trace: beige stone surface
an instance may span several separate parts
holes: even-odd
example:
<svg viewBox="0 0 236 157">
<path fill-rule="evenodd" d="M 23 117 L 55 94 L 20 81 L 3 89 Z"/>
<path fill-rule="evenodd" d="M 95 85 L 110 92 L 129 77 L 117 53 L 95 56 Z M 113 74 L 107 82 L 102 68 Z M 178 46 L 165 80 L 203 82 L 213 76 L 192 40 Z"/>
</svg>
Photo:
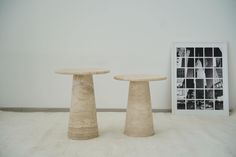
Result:
<svg viewBox="0 0 236 157">
<path fill-rule="evenodd" d="M 88 139 L 93 138 L 98 136 L 98 129 L 97 122 L 96 109 L 94 91 L 93 80 L 92 75 L 74 75 L 73 77 L 72 96 L 71 101 L 70 116 L 69 120 L 68 137 L 72 139 Z"/>
<path fill-rule="evenodd" d="M 153 123 L 152 111 L 150 94 L 149 83 L 150 82 L 142 81 L 137 82 L 131 81 L 129 85 L 129 92 L 127 110 L 126 120 L 125 129 L 124 133 L 129 136 L 150 136 L 154 134 Z"/>
<path fill-rule="evenodd" d="M 113 78 L 117 80 L 130 81 L 154 81 L 165 80 L 168 78 L 166 77 L 161 75 L 147 74 L 132 74 L 128 75 L 117 75 Z"/>
<path fill-rule="evenodd" d="M 102 74 L 110 72 L 108 71 L 110 70 L 92 68 L 94 69 L 64 69 L 56 71 L 56 73 L 62 74 L 73 75 L 72 95 L 71 100 L 70 114 L 69 118 L 68 137 L 71 139 L 89 139 L 94 138 L 98 136 L 98 129 L 96 111 L 95 97 L 94 94 L 93 75 L 91 74 Z"/>
<path fill-rule="evenodd" d="M 98 68 L 89 68 L 79 69 L 75 69 L 69 68 L 71 69 L 64 69 L 56 70 L 55 72 L 59 74 L 72 75 L 87 75 L 98 74 L 102 74 L 109 73 L 110 71 L 110 70 Z"/>
<path fill-rule="evenodd" d="M 149 83 L 149 81 L 155 81 L 168 79 L 164 76 L 158 75 L 140 74 L 136 74 L 134 75 L 118 75 L 114 77 L 114 79 L 121 80 L 130 81 L 129 88 L 128 104 L 127 107 L 126 120 L 124 133 L 129 136 L 142 137 L 154 135 L 153 122 L 152 112 L 151 101 Z"/>
</svg>

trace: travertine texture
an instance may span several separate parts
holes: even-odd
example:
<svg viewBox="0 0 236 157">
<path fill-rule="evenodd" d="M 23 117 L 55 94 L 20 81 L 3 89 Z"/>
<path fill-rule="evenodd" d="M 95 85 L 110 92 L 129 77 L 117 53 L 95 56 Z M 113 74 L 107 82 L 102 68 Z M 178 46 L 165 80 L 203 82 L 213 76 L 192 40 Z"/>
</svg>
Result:
<svg viewBox="0 0 236 157">
<path fill-rule="evenodd" d="M 94 95 L 93 80 L 92 75 L 74 75 L 73 77 L 72 98 L 71 102 L 70 115 L 68 133 L 68 137 L 72 139 L 88 139 L 93 138 L 98 136 L 98 130 L 96 114 L 95 96 Z"/>
<path fill-rule="evenodd" d="M 142 137 L 154 135 L 153 122 L 152 112 L 151 101 L 149 83 L 149 81 L 152 81 L 163 80 L 168 79 L 164 76 L 156 75 L 141 74 L 138 74 L 134 75 L 118 75 L 114 77 L 114 79 L 121 80 L 130 81 L 129 88 L 129 92 L 127 109 L 126 118 L 125 130 L 124 133 L 129 136 Z"/>
<path fill-rule="evenodd" d="M 56 73 L 60 74 L 71 75 L 87 75 L 98 74 L 102 74 L 109 73 L 110 71 L 106 69 L 94 68 L 86 68 L 84 69 L 61 69 L 56 71 Z"/>
<path fill-rule="evenodd" d="M 89 69 L 62 69 L 55 72 L 61 74 L 73 75 L 72 95 L 69 122 L 68 133 L 68 137 L 71 139 L 88 139 L 93 138 L 98 136 L 98 129 L 97 122 L 96 109 L 95 98 L 94 93 L 93 78 L 92 74 L 102 74 L 107 73 L 110 71 L 105 69 L 100 69 L 93 68 Z"/>
<path fill-rule="evenodd" d="M 144 81 L 135 82 L 131 81 L 129 85 L 129 93 L 127 111 L 125 129 L 124 133 L 129 136 L 149 136 L 154 134 L 153 123 L 152 111 L 150 94 L 149 83 L 150 82 Z"/>
<path fill-rule="evenodd" d="M 145 74 L 133 74 L 129 75 L 118 75 L 113 78 L 117 80 L 132 81 L 155 81 L 164 80 L 168 78 L 166 77 L 161 75 Z"/>
</svg>

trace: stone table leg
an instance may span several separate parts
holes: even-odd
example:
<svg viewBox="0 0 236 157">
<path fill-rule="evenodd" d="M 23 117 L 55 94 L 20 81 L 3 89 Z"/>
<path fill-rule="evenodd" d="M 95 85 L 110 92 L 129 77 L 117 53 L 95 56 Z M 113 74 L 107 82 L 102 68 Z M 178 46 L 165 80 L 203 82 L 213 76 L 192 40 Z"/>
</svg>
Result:
<svg viewBox="0 0 236 157">
<path fill-rule="evenodd" d="M 94 138 L 98 136 L 98 131 L 97 120 L 96 111 L 95 100 L 93 82 L 93 76 L 91 75 L 75 75 L 73 76 L 72 97 L 71 104 L 69 121 L 68 136 L 71 139 L 87 139 Z"/>
<path fill-rule="evenodd" d="M 150 136 L 154 134 L 153 124 L 153 120 L 151 102 L 149 84 L 149 82 L 145 81 L 140 81 L 134 82 L 136 81 L 130 81 L 129 90 L 128 104 L 127 108 L 126 119 L 125 129 L 124 133 L 129 136 L 134 136 L 141 137 Z"/>
</svg>

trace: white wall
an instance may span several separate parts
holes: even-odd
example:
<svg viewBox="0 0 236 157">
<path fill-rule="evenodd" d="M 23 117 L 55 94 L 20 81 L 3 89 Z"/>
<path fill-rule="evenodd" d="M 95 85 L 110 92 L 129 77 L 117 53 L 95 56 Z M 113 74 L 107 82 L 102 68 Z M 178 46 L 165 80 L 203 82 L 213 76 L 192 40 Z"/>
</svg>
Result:
<svg viewBox="0 0 236 157">
<path fill-rule="evenodd" d="M 114 74 L 127 73 L 158 73 L 166 75 L 170 78 L 164 82 L 152 82 L 151 85 L 153 108 L 167 109 L 171 107 L 170 64 L 170 55 L 171 43 L 174 41 L 227 41 L 229 44 L 229 71 L 230 103 L 231 107 L 236 108 L 236 86 L 234 80 L 236 80 L 236 0 L 121 0 L 117 1 L 107 0 L 80 0 L 76 1 L 60 0 L 40 0 L 36 1 L 30 0 L 0 0 L 0 106 L 17 107 L 69 107 L 71 90 L 71 81 L 72 77 L 54 74 L 54 70 L 64 67 L 104 67 L 112 70 L 112 73 L 105 75 L 98 75 L 94 77 L 96 90 L 97 108 L 122 108 L 126 107 L 128 88 L 128 82 L 117 81 L 112 79 Z"/>
</svg>

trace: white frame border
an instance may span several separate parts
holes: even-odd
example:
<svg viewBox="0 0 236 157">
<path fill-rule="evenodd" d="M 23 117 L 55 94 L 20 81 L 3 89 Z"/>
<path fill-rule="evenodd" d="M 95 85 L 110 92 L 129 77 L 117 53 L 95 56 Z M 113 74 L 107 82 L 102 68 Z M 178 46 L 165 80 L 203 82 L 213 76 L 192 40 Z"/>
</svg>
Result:
<svg viewBox="0 0 236 157">
<path fill-rule="evenodd" d="M 172 48 L 171 52 L 172 60 L 171 71 L 172 77 L 171 75 L 172 82 L 171 80 L 172 86 L 171 84 L 172 96 L 172 114 L 181 114 L 200 115 L 216 115 L 229 116 L 229 103 L 228 74 L 228 55 L 227 42 L 217 41 L 219 42 L 174 42 Z M 177 95 L 176 82 L 177 77 L 176 72 L 176 47 L 221 47 L 222 49 L 222 53 L 223 65 L 222 70 L 223 68 L 223 80 L 224 84 L 223 89 L 223 93 L 224 99 L 223 97 L 224 106 L 223 110 L 177 110 L 177 98 L 176 93 Z"/>
</svg>

